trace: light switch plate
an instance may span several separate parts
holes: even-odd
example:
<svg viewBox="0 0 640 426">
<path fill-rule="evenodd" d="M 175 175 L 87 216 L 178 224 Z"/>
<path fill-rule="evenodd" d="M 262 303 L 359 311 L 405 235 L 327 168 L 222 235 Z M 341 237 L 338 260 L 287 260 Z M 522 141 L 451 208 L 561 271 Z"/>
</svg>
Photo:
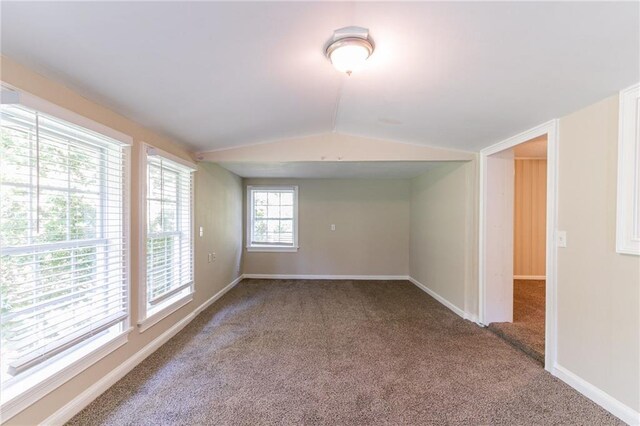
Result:
<svg viewBox="0 0 640 426">
<path fill-rule="evenodd" d="M 199 228 L 199 236 L 202 237 L 203 237 L 203 228 L 201 225 Z"/>
<path fill-rule="evenodd" d="M 557 246 L 559 247 L 566 248 L 567 246 L 567 236 L 566 231 L 558 231 L 557 234 Z"/>
<path fill-rule="evenodd" d="M 336 230 L 336 226 L 335 224 L 331 224 L 331 231 L 335 231 Z"/>
</svg>

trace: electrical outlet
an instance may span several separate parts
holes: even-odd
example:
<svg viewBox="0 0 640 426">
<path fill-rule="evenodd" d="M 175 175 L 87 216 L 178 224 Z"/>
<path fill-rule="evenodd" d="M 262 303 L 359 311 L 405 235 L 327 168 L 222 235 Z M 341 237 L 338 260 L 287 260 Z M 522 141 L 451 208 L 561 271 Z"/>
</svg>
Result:
<svg viewBox="0 0 640 426">
<path fill-rule="evenodd" d="M 216 253 L 215 252 L 211 253 L 212 262 L 213 260 L 215 263 L 217 256 L 216 258 Z"/>
<path fill-rule="evenodd" d="M 208 263 L 211 263 L 212 261 L 212 253 L 208 253 Z"/>
<path fill-rule="evenodd" d="M 567 235 L 566 231 L 558 231 L 557 234 L 557 246 L 559 247 L 566 248 L 567 246 Z"/>
</svg>

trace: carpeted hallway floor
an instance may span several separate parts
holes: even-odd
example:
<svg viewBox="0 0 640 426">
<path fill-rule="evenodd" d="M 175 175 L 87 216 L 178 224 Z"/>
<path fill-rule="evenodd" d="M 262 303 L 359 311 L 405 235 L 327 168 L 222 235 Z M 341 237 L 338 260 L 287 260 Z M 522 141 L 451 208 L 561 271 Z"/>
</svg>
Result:
<svg viewBox="0 0 640 426">
<path fill-rule="evenodd" d="M 545 342 L 545 280 L 514 280 L 514 292 L 513 323 L 491 323 L 488 328 L 492 331 L 532 357 L 544 366 Z"/>
<path fill-rule="evenodd" d="M 407 281 L 288 281 L 244 280 L 72 420 L 71 425 L 187 425 L 196 424 L 225 425 L 335 424 L 377 425 L 527 425 L 609 425 L 622 423 L 599 407 L 543 370 L 537 363 L 490 332 L 462 319 Z"/>
</svg>

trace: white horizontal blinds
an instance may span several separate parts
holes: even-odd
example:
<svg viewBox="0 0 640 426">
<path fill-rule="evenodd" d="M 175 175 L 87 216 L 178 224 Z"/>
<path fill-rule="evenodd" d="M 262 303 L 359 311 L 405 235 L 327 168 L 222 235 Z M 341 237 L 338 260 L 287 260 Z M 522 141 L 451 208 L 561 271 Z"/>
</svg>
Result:
<svg viewBox="0 0 640 426">
<path fill-rule="evenodd" d="M 282 189 L 251 189 L 252 210 L 251 245 L 294 246 L 294 212 L 295 192 L 293 188 L 284 188 Z"/>
<path fill-rule="evenodd" d="M 147 251 L 146 255 L 147 265 L 147 306 L 152 307 L 192 286 L 193 277 L 192 219 L 191 214 L 192 192 L 192 169 L 157 155 L 147 155 Z"/>
<path fill-rule="evenodd" d="M 124 148 L 121 143 L 77 126 L 17 105 L 3 105 L 1 113 L 0 182 L 0 257 L 2 374 L 15 375 L 75 345 L 122 323 L 127 315 L 126 250 L 124 212 Z"/>
</svg>

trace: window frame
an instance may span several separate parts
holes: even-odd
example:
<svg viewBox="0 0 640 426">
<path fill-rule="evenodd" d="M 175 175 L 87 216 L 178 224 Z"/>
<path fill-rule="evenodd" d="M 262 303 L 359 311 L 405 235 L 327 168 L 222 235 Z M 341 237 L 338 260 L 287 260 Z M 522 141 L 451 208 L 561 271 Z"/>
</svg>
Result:
<svg viewBox="0 0 640 426">
<path fill-rule="evenodd" d="M 2 390 L 2 398 L 0 408 L 2 415 L 2 421 L 7 421 L 122 346 L 127 343 L 129 334 L 134 329 L 131 325 L 131 246 L 130 242 L 131 232 L 131 154 L 133 143 L 132 137 L 109 127 L 1 81 L 1 104 L 17 104 L 113 139 L 122 143 L 123 166 L 122 191 L 122 208 L 124 252 L 124 282 L 126 302 L 126 315 L 119 330 L 96 339 L 89 339 L 63 351 L 30 370 L 24 372 L 22 378 L 5 385 Z"/>
<path fill-rule="evenodd" d="M 299 230 L 298 221 L 299 193 L 297 185 L 246 185 L 246 219 L 245 246 L 247 252 L 297 252 L 299 249 Z M 253 228 L 254 218 L 253 216 L 254 212 L 253 199 L 252 195 L 253 191 L 281 191 L 288 190 L 293 191 L 293 245 L 260 245 L 251 243 L 251 239 Z"/>
<path fill-rule="evenodd" d="M 195 294 L 195 210 L 195 177 L 193 173 L 197 172 L 197 165 L 158 148 L 146 142 L 141 142 L 139 154 L 140 178 L 139 185 L 139 243 L 138 308 L 138 317 L 137 326 L 141 333 L 145 331 L 181 308 L 192 302 Z M 182 294 L 184 290 L 167 299 L 163 306 L 151 314 L 148 314 L 147 299 L 147 201 L 148 164 L 147 158 L 151 153 L 191 169 L 190 210 L 190 227 L 192 259 L 191 258 L 192 280 L 189 291 Z"/>
<path fill-rule="evenodd" d="M 619 97 L 619 129 L 618 152 L 616 238 L 616 252 L 621 254 L 640 255 L 640 109 L 640 82 L 620 92 Z"/>
</svg>

